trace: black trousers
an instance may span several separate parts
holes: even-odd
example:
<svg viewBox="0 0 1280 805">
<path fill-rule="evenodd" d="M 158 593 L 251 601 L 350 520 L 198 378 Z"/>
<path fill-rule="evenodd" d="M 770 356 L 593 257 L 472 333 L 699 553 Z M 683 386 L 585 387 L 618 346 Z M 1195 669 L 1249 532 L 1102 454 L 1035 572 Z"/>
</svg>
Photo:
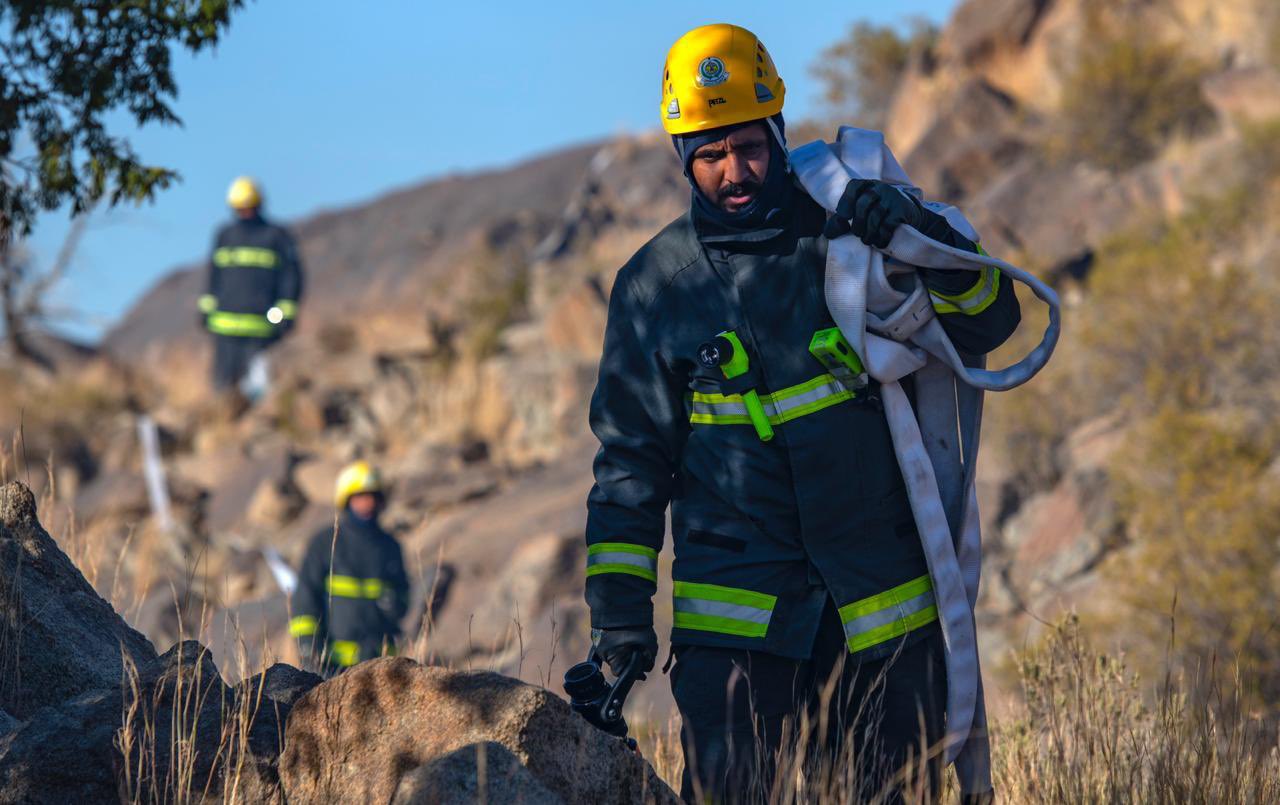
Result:
<svg viewBox="0 0 1280 805">
<path fill-rule="evenodd" d="M 844 777 L 834 793 L 848 800 L 864 801 L 888 790 L 890 802 L 906 796 L 892 782 L 906 764 L 917 763 L 913 786 L 922 780 L 930 795 L 936 796 L 942 776 L 937 748 L 943 736 L 947 688 L 942 637 L 939 630 L 883 659 L 860 661 L 848 658 L 841 624 L 834 607 L 828 605 L 812 656 L 803 661 L 747 650 L 692 646 L 677 647 L 670 681 L 682 721 L 682 746 L 686 763 L 680 794 L 686 802 L 766 802 L 776 777 L 779 750 L 788 759 L 803 751 L 809 779 L 831 772 Z M 921 763 L 922 746 L 936 750 Z M 797 727 L 801 715 L 807 716 L 808 728 Z M 790 786 L 790 779 L 778 779 L 779 786 Z"/>
<path fill-rule="evenodd" d="M 273 339 L 218 335 L 214 335 L 214 354 L 212 368 L 212 380 L 215 390 L 223 390 L 233 388 L 238 385 L 247 372 L 251 361 L 255 355 L 264 350 L 273 343 Z"/>
</svg>

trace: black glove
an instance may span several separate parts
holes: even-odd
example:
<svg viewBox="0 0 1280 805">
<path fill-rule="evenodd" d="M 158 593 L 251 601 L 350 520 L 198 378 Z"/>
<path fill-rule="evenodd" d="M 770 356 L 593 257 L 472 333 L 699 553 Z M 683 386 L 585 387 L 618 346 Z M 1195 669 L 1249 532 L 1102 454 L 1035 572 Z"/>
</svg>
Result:
<svg viewBox="0 0 1280 805">
<path fill-rule="evenodd" d="M 910 225 L 928 237 L 950 245 L 967 248 L 953 241 L 954 232 L 944 217 L 925 208 L 917 199 L 894 186 L 879 180 L 854 179 L 849 182 L 837 206 L 834 216 L 829 219 L 823 233 L 830 240 L 852 231 L 867 245 L 880 249 L 888 245 L 898 227 L 904 224 Z"/>
<path fill-rule="evenodd" d="M 647 672 L 653 669 L 658 649 L 656 631 L 650 626 L 602 630 L 596 643 L 596 651 L 605 661 L 616 676 L 620 676 L 626 669 L 633 656 L 639 652 L 642 656 L 639 667 L 640 674 L 637 679 L 644 679 Z"/>
</svg>

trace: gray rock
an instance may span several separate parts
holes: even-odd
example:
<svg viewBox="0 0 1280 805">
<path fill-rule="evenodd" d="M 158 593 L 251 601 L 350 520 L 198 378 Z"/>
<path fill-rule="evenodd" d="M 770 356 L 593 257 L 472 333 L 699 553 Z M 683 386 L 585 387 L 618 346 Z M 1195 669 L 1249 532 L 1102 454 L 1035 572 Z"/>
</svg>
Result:
<svg viewBox="0 0 1280 805">
<path fill-rule="evenodd" d="M 114 803 L 119 801 L 115 774 L 116 754 L 113 748 L 113 740 L 121 723 L 122 698 L 118 689 L 112 691 L 101 691 L 74 698 L 58 707 L 46 707 L 36 712 L 16 731 L 0 739 L 0 804 L 19 803 Z"/>
<path fill-rule="evenodd" d="M 470 805 L 477 802 L 516 803 L 523 805 L 558 805 L 564 801 L 541 784 L 510 750 L 498 743 L 490 741 L 468 745 L 427 763 L 402 778 L 392 805 Z"/>
<path fill-rule="evenodd" d="M 262 673 L 244 680 L 237 687 L 237 696 L 246 695 L 254 696 L 260 687 L 263 695 L 285 708 L 284 716 L 299 698 L 323 681 L 319 675 L 281 663 L 275 663 Z"/>
<path fill-rule="evenodd" d="M 14 481 L 0 488 L 0 708 L 21 720 L 43 707 L 59 705 L 86 691 L 119 687 L 128 662 L 147 674 L 156 660 L 155 649 L 142 635 L 128 626 L 88 583 L 37 520 L 34 497 L 26 486 Z"/>
</svg>

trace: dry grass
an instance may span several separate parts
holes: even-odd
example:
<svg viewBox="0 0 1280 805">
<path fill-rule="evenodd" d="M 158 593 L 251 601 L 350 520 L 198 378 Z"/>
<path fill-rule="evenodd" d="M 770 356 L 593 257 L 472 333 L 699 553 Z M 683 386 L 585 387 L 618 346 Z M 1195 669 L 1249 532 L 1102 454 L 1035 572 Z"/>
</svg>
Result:
<svg viewBox="0 0 1280 805">
<path fill-rule="evenodd" d="M 208 678 L 204 661 L 207 649 L 195 658 L 180 653 L 176 663 L 152 686 L 145 685 L 139 670 L 131 662 L 126 665 L 121 723 L 114 740 L 119 756 L 116 779 L 123 803 L 259 802 L 272 797 L 273 782 L 262 778 L 256 768 L 263 760 L 254 756 L 250 742 L 252 727 L 265 706 L 272 706 L 263 691 L 263 678 L 235 692 L 225 687 L 221 678 Z M 283 747 L 283 732 L 276 735 L 278 749 Z"/>
<path fill-rule="evenodd" d="M 1215 689 L 1207 701 L 1194 701 L 1184 680 L 1171 673 L 1161 680 L 1143 680 L 1127 668 L 1123 658 L 1095 651 L 1082 633 L 1078 619 L 1070 618 L 1052 630 L 1043 644 L 1019 656 L 1022 697 L 1012 711 L 993 720 L 993 775 L 1000 801 L 1019 803 L 1137 802 L 1248 803 L 1280 801 L 1280 751 L 1273 727 L 1246 708 L 1242 675 L 1235 675 L 1236 683 Z M 808 758 L 803 751 L 785 750 L 779 760 L 780 773 L 771 791 L 753 793 L 755 801 L 771 803 L 889 801 L 896 786 L 904 786 L 907 802 L 926 801 L 918 768 L 903 770 L 890 786 L 868 793 L 854 771 L 860 765 L 847 752 L 830 759 Z M 679 721 L 674 717 L 665 724 L 638 733 L 642 751 L 662 777 L 678 788 L 683 765 L 679 748 Z M 811 725 L 800 724 L 784 747 L 805 747 Z M 954 776 L 949 770 L 940 800 L 951 803 L 959 796 Z"/>
<path fill-rule="evenodd" d="M 1226 681 L 1206 690 L 1171 669 L 1160 679 L 1142 678 L 1127 668 L 1124 659 L 1094 651 L 1073 618 L 1050 632 L 1044 643 L 1020 656 L 1021 703 L 993 719 L 994 776 L 1002 801 L 1044 803 L 1094 801 L 1191 802 L 1280 802 L 1280 753 L 1272 725 L 1250 709 L 1246 671 L 1216 676 Z M 206 679 L 206 665 L 183 656 L 160 684 L 146 685 L 137 668 L 128 668 L 122 682 L 124 704 L 115 743 L 120 757 L 119 791 L 126 802 L 262 801 L 274 794 L 260 775 L 250 744 L 250 727 L 266 705 L 260 682 L 233 695 L 219 680 Z M 756 792 L 756 801 L 772 803 L 887 801 L 897 786 L 906 788 L 908 802 L 925 799 L 919 765 L 900 773 L 889 786 L 870 792 L 849 749 L 831 758 L 804 751 L 814 725 L 794 724 L 771 789 Z M 642 751 L 662 777 L 678 788 L 682 767 L 678 717 L 673 713 L 664 722 L 635 725 Z M 425 636 L 406 653 L 428 660 L 434 655 Z M 957 794 L 954 776 L 948 771 L 942 798 L 952 802 Z M 262 670 L 247 667 L 241 650 L 240 679 Z M 77 547 L 74 535 L 62 534 L 62 544 Z M 558 679 L 546 678 L 547 686 L 559 695 Z M 100 552 L 76 551 L 79 562 Z M 124 562 L 128 543 L 111 561 Z M 517 626 L 513 639 L 518 646 L 524 631 Z M 86 573 L 100 573 L 102 568 L 81 565 Z M 269 645 L 260 656 L 271 657 Z"/>
</svg>

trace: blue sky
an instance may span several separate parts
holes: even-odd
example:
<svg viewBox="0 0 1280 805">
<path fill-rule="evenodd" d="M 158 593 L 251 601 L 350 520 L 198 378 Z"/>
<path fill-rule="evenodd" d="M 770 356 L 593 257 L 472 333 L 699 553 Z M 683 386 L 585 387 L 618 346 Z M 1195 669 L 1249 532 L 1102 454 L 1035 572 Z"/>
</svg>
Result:
<svg viewBox="0 0 1280 805">
<path fill-rule="evenodd" d="M 736 22 L 760 34 L 788 84 L 787 113 L 797 119 L 813 111 L 820 92 L 807 72 L 817 53 L 860 18 L 892 24 L 917 15 L 941 22 L 955 5 L 953 0 L 762 2 L 703 4 L 657 0 L 641 3 L 472 3 L 395 0 L 356 3 L 333 0 L 259 0 L 240 12 L 217 51 L 175 60 L 182 128 L 118 128 L 147 160 L 179 170 L 184 180 L 150 205 L 97 214 L 89 226 L 70 278 L 58 292 L 58 303 L 82 310 L 91 320 L 69 329 L 92 338 L 171 267 L 203 257 L 214 228 L 226 218 L 223 196 L 230 179 L 243 172 L 261 178 L 268 192 L 268 213 L 285 220 L 352 204 L 431 177 L 510 164 L 558 146 L 657 127 L 658 75 L 667 48 L 684 30 L 710 22 Z M 38 261 L 51 261 L 67 229 L 65 214 L 44 215 L 30 244 Z"/>
</svg>

